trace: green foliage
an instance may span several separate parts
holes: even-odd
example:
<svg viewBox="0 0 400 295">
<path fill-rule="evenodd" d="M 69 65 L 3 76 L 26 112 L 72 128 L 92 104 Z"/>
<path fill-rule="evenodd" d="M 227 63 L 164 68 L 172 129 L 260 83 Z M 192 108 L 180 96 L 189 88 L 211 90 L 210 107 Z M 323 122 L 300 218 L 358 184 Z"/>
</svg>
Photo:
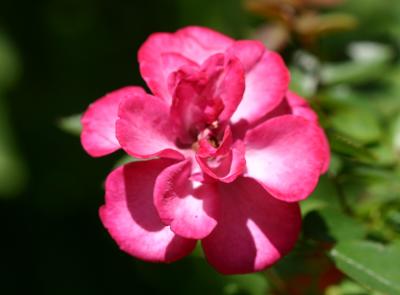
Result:
<svg viewBox="0 0 400 295">
<path fill-rule="evenodd" d="M 395 295 L 400 294 L 400 270 L 399 266 L 400 256 L 400 249 L 399 244 L 394 244 L 386 246 L 376 243 L 365 241 L 347 241 L 347 240 L 337 244 L 330 252 L 338 267 L 352 278 L 369 288 L 377 290 L 387 294 Z"/>
<path fill-rule="evenodd" d="M 58 122 L 58 127 L 64 131 L 73 135 L 80 135 L 82 128 L 81 122 L 80 120 L 82 115 L 80 114 L 75 114 L 77 115 L 72 115 L 67 117 L 61 118 Z"/>
<path fill-rule="evenodd" d="M 6 37 L 4 33 L 0 31 L 0 198 L 15 196 L 23 190 L 26 180 L 27 174 L 25 165 L 16 146 L 13 131 L 8 113 L 8 107 L 5 94 L 16 82 L 19 76 L 20 66 L 16 52 L 11 43 Z"/>
<path fill-rule="evenodd" d="M 303 231 L 305 236 L 311 239 L 329 242 L 344 241 L 356 240 L 364 238 L 366 235 L 366 231 L 362 223 L 346 215 L 339 210 L 328 208 L 310 212 L 304 219 Z"/>
</svg>

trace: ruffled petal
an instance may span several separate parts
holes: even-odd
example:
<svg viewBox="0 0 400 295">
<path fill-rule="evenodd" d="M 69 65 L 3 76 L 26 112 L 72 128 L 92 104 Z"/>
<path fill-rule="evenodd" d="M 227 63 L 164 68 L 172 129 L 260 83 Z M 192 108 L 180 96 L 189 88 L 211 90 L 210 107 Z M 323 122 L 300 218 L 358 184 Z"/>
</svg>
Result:
<svg viewBox="0 0 400 295">
<path fill-rule="evenodd" d="M 155 187 L 154 196 L 154 203 L 163 222 L 171 227 L 172 231 L 182 237 L 194 239 L 201 239 L 207 236 L 213 230 L 217 223 L 216 219 L 218 212 L 218 195 L 215 186 L 211 184 L 202 184 L 193 182 L 190 178 L 192 169 L 191 162 L 187 160 L 178 163 L 167 168 L 158 176 Z"/>
<path fill-rule="evenodd" d="M 274 109 L 283 99 L 287 90 L 290 78 L 289 73 L 281 57 L 276 53 L 266 50 L 258 62 L 246 73 L 245 80 L 245 89 L 243 97 L 237 109 L 230 120 L 234 123 L 237 123 L 243 120 L 250 124 L 257 121 L 270 111 Z"/>
<path fill-rule="evenodd" d="M 246 149 L 246 158 L 247 170 L 246 175 L 255 179 L 261 183 L 273 196 L 279 199 L 290 202 L 297 201 L 304 199 L 313 191 L 318 181 L 320 173 L 326 157 L 324 142 L 321 132 L 320 127 L 314 123 L 300 117 L 291 115 L 284 115 L 269 120 L 247 132 L 245 139 Z"/>
<path fill-rule="evenodd" d="M 169 117 L 169 106 L 162 100 L 156 97 L 146 94 L 141 94 L 123 100 L 120 105 L 119 112 L 119 118 L 116 124 L 116 136 L 122 148 L 131 156 L 139 158 L 163 157 L 179 159 L 183 159 L 183 155 L 179 151 L 175 144 L 176 137 Z"/>
<path fill-rule="evenodd" d="M 244 71 L 242 66 L 237 58 L 228 58 L 223 54 L 216 54 L 207 59 L 200 68 L 192 67 L 184 67 L 170 75 L 169 80 L 170 89 L 174 89 L 173 102 L 171 108 L 171 116 L 174 120 L 176 125 L 181 129 L 181 133 L 180 138 L 182 142 L 194 142 L 193 134 L 196 134 L 211 124 L 216 121 L 223 122 L 227 122 L 241 100 L 244 89 Z"/>
<path fill-rule="evenodd" d="M 200 140 L 199 144 L 199 148 L 196 154 L 196 159 L 203 172 L 215 179 L 224 182 L 231 182 L 244 172 L 246 167 L 245 154 L 245 148 L 244 144 L 241 140 L 237 140 L 234 144 L 232 138 L 232 134 L 229 126 L 227 126 L 225 130 L 223 138 L 218 148 L 213 147 L 207 138 Z"/>
<path fill-rule="evenodd" d="M 227 50 L 227 54 L 234 56 L 239 59 L 246 71 L 249 72 L 253 67 L 262 57 L 266 49 L 262 42 L 254 40 L 238 40 Z"/>
<path fill-rule="evenodd" d="M 271 196 L 255 181 L 249 178 L 241 177 L 234 182 L 227 184 L 220 184 L 219 188 L 220 200 L 220 213 L 217 226 L 209 236 L 202 240 L 202 245 L 208 262 L 220 272 L 227 274 L 245 273 L 259 271 L 271 265 L 289 252 L 293 247 L 298 237 L 301 225 L 301 217 L 299 208 L 296 203 L 288 203 L 277 200 Z"/>
<path fill-rule="evenodd" d="M 106 204 L 100 208 L 100 218 L 112 237 L 122 250 L 133 256 L 147 261 L 158 262 L 170 262 L 175 261 L 189 254 L 194 248 L 196 241 L 188 239 L 178 236 L 171 231 L 169 227 L 164 225 L 161 221 L 153 204 L 153 191 L 156 178 L 162 170 L 175 162 L 173 161 L 164 159 L 131 163 L 116 169 L 108 176 L 106 183 Z"/>
<path fill-rule="evenodd" d="M 110 93 L 92 103 L 83 115 L 81 119 L 82 126 L 81 141 L 83 147 L 88 154 L 94 157 L 100 157 L 111 153 L 119 149 L 120 145 L 116 137 L 115 124 L 118 118 L 118 108 L 122 99 L 132 97 L 136 95 L 141 95 L 145 93 L 142 88 L 132 86 L 130 87 L 125 87 Z"/>
<path fill-rule="evenodd" d="M 182 57 L 180 66 L 184 64 L 201 64 L 210 56 L 214 54 L 224 52 L 234 41 L 230 38 L 219 33 L 206 28 L 198 27 L 186 27 L 174 33 L 160 33 L 152 34 L 144 43 L 139 50 L 138 57 L 141 75 L 153 93 L 157 96 L 164 98 L 167 102 L 171 101 L 171 94 L 168 90 L 168 85 L 167 80 L 170 74 L 178 69 L 173 67 L 166 66 L 165 61 L 163 62 L 162 57 L 166 54 L 178 54 Z"/>
</svg>

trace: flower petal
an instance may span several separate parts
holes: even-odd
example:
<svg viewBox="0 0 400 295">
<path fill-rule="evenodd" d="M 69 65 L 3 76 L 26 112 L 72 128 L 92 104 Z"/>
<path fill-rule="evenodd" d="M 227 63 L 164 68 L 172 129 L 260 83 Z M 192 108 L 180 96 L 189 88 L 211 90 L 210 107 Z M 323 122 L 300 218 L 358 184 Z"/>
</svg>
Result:
<svg viewBox="0 0 400 295">
<path fill-rule="evenodd" d="M 218 195 L 215 187 L 211 184 L 194 184 L 190 178 L 192 169 L 191 162 L 187 160 L 178 163 L 167 168 L 158 176 L 155 187 L 154 196 L 154 201 L 160 217 L 163 222 L 171 227 L 171 230 L 180 236 L 193 239 L 201 239 L 207 236 L 213 230 L 216 225 L 216 219 L 218 212 Z"/>
<path fill-rule="evenodd" d="M 320 128 L 316 124 L 298 116 L 289 115 L 285 115 L 268 120 L 247 132 L 245 139 L 246 149 L 246 157 L 247 171 L 246 175 L 255 179 L 261 183 L 273 196 L 279 199 L 290 202 L 297 201 L 304 199 L 313 191 L 318 181 L 321 169 L 324 163 L 326 155 L 324 143 Z"/>
<path fill-rule="evenodd" d="M 243 97 L 245 89 L 245 74 L 243 66 L 237 58 L 231 58 L 227 60 L 222 79 L 220 86 L 216 90 L 216 95 L 220 97 L 224 104 L 224 108 L 222 112 L 219 117 L 219 122 L 227 122 L 235 112 Z"/>
<path fill-rule="evenodd" d="M 200 166 L 203 172 L 212 177 L 220 181 L 228 183 L 233 181 L 245 171 L 246 165 L 245 156 L 244 158 L 245 148 L 243 142 L 237 141 L 232 147 L 230 151 L 226 154 L 213 157 L 202 157 L 196 154 L 196 159 Z"/>
<path fill-rule="evenodd" d="M 295 93 L 290 91 L 289 90 L 286 96 L 289 105 L 291 109 L 291 113 L 295 115 L 300 116 L 310 121 L 314 122 L 318 125 L 318 116 L 313 110 L 307 102 L 307 101 Z M 323 138 L 323 142 L 325 158 L 324 164 L 322 168 L 321 173 L 322 174 L 326 173 L 329 168 L 330 160 L 330 149 L 328 140 L 323 129 L 320 127 L 321 137 Z"/>
<path fill-rule="evenodd" d="M 245 80 L 245 91 L 241 102 L 230 120 L 234 123 L 237 123 L 242 120 L 246 121 L 251 124 L 256 121 L 275 108 L 283 99 L 287 90 L 290 78 L 289 73 L 281 57 L 276 53 L 266 50 L 260 60 L 246 73 Z"/>
<path fill-rule="evenodd" d="M 179 159 L 183 159 L 183 156 L 175 145 L 175 135 L 169 117 L 169 107 L 164 101 L 156 97 L 146 94 L 141 94 L 126 99 L 121 102 L 119 110 L 119 118 L 116 124 L 116 132 L 118 140 L 122 148 L 130 155 L 138 158 L 165 157 Z"/>
<path fill-rule="evenodd" d="M 312 122 L 318 123 L 318 117 L 317 115 L 310 106 L 306 100 L 295 93 L 290 91 L 288 91 L 286 95 L 286 98 L 289 105 L 291 109 L 291 113 L 294 115 L 300 116 Z"/>
<path fill-rule="evenodd" d="M 218 148 L 214 148 L 209 142 L 207 138 L 200 140 L 199 144 L 199 148 L 196 154 L 196 159 L 203 172 L 215 179 L 217 179 L 223 182 L 232 182 L 245 171 L 246 163 L 244 155 L 245 153 L 245 147 L 243 142 L 239 139 L 234 144 L 232 140 L 232 135 L 229 124 L 225 129 L 223 138 Z"/>
<path fill-rule="evenodd" d="M 234 57 L 229 59 L 223 54 L 216 54 L 208 58 L 200 68 L 190 67 L 184 67 L 170 75 L 169 80 L 170 89 L 174 89 L 173 102 L 171 108 L 171 117 L 175 119 L 175 123 L 181 130 L 180 138 L 182 142 L 188 141 L 193 142 L 192 134 L 196 134 L 211 124 L 216 121 L 223 122 L 227 122 L 241 101 L 244 89 L 244 71 L 238 59 Z"/>
<path fill-rule="evenodd" d="M 119 149 L 120 145 L 115 135 L 115 124 L 118 117 L 118 108 L 122 99 L 145 93 L 143 89 L 139 87 L 129 86 L 131 87 L 125 87 L 112 92 L 92 103 L 83 115 L 81 121 L 83 129 L 81 135 L 81 142 L 83 147 L 88 154 L 94 157 L 100 157 L 111 153 Z"/>
<path fill-rule="evenodd" d="M 261 270 L 271 265 L 290 251 L 296 242 L 301 227 L 301 217 L 299 208 L 296 203 L 288 203 L 277 200 L 271 196 L 253 179 L 243 177 L 239 177 L 235 182 L 227 184 L 220 184 L 219 188 L 220 198 L 220 215 L 217 226 L 209 236 L 202 240 L 202 245 L 208 262 L 221 272 L 225 274 L 233 274 L 253 272 Z"/>
<path fill-rule="evenodd" d="M 238 40 L 227 50 L 227 54 L 237 57 L 240 61 L 247 72 L 251 70 L 256 63 L 260 60 L 264 53 L 266 49 L 262 42 L 254 40 Z"/>
<path fill-rule="evenodd" d="M 173 233 L 170 228 L 162 223 L 153 204 L 153 189 L 156 178 L 162 170 L 174 163 L 174 161 L 161 159 L 149 161 L 131 163 L 116 169 L 108 176 L 106 183 L 106 204 L 100 208 L 100 218 L 112 237 L 117 243 L 121 249 L 131 255 L 144 260 L 156 262 L 171 262 L 179 259 L 190 253 L 194 248 L 196 241 L 180 237 Z"/>
<path fill-rule="evenodd" d="M 139 50 L 138 57 L 141 75 L 153 93 L 157 96 L 164 98 L 167 102 L 171 102 L 171 93 L 169 93 L 167 80 L 169 75 L 178 69 L 175 67 L 166 67 L 162 60 L 164 54 L 174 53 L 182 56 L 181 61 L 188 60 L 183 64 L 201 64 L 210 56 L 217 53 L 224 52 L 234 41 L 228 37 L 206 28 L 198 27 L 187 27 L 174 33 L 160 33 L 152 34 L 144 43 Z"/>
<path fill-rule="evenodd" d="M 183 55 L 196 62 L 200 64 L 204 62 L 208 57 L 217 53 L 223 52 L 230 46 L 234 43 L 234 40 L 229 37 L 205 27 L 191 26 L 178 30 L 175 35 L 181 40 L 183 47 L 179 48 L 177 52 L 182 51 Z"/>
</svg>

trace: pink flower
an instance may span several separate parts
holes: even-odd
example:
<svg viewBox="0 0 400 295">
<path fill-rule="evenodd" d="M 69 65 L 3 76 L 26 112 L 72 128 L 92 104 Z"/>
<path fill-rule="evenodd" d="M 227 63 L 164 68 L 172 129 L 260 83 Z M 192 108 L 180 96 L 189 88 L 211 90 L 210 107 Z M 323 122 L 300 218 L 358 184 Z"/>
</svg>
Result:
<svg viewBox="0 0 400 295">
<path fill-rule="evenodd" d="M 147 94 L 141 87 L 126 87 L 110 93 L 92 104 L 82 118 L 83 130 L 81 138 L 84 149 L 94 157 L 107 155 L 121 148 L 133 157 L 147 160 L 128 164 L 118 168 L 107 177 L 105 205 L 100 208 L 100 216 L 104 225 L 122 250 L 140 259 L 157 262 L 172 262 L 189 254 L 200 239 L 207 261 L 219 271 L 227 274 L 253 272 L 270 266 L 291 250 L 297 239 L 302 223 L 297 201 L 305 199 L 314 189 L 321 173 L 326 171 L 329 161 L 329 148 L 324 134 L 317 121 L 317 117 L 304 100 L 295 94 L 288 92 L 289 74 L 281 57 L 265 48 L 261 42 L 245 40 L 236 41 L 209 29 L 197 27 L 188 27 L 173 33 L 158 33 L 151 35 L 141 47 L 138 56 L 142 76 L 153 94 Z"/>
</svg>

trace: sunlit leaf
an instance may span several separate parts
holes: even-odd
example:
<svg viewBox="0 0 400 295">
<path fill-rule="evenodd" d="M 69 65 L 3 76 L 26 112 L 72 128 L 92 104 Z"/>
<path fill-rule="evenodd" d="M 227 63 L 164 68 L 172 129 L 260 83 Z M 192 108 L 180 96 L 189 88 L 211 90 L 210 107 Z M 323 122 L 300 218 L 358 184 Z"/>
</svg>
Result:
<svg viewBox="0 0 400 295">
<path fill-rule="evenodd" d="M 399 266 L 400 256 L 400 247 L 396 245 L 385 246 L 377 243 L 365 241 L 344 241 L 337 244 L 330 252 L 332 257 L 336 263 L 337 267 L 359 283 L 367 287 L 392 295 L 400 294 L 400 270 Z"/>
<path fill-rule="evenodd" d="M 363 83 L 381 78 L 383 73 L 388 70 L 388 66 L 380 62 L 367 62 L 347 61 L 349 62 L 335 63 L 328 63 L 323 65 L 321 72 L 321 81 L 326 85 L 331 85 L 343 83 Z"/>
<path fill-rule="evenodd" d="M 394 53 L 391 47 L 379 43 L 368 41 L 370 42 L 354 42 L 349 45 L 348 50 L 349 55 L 354 61 L 368 63 L 372 62 L 381 63 L 387 62 L 393 58 Z"/>
<path fill-rule="evenodd" d="M 392 140 L 393 144 L 393 147 L 396 154 L 397 158 L 400 158 L 400 114 L 393 122 L 392 130 L 393 136 Z"/>
<path fill-rule="evenodd" d="M 342 108 L 344 109 L 339 109 L 330 117 L 331 123 L 334 128 L 341 133 L 362 143 L 367 143 L 376 141 L 380 139 L 381 133 L 381 128 L 378 120 L 375 114 L 366 109 L 360 108 Z"/>
<path fill-rule="evenodd" d="M 344 281 L 337 285 L 332 286 L 326 291 L 325 295 L 381 295 L 381 293 L 376 292 L 372 292 L 364 287 L 360 286 L 360 285 L 353 281 L 348 280 L 344 280 Z"/>
</svg>

